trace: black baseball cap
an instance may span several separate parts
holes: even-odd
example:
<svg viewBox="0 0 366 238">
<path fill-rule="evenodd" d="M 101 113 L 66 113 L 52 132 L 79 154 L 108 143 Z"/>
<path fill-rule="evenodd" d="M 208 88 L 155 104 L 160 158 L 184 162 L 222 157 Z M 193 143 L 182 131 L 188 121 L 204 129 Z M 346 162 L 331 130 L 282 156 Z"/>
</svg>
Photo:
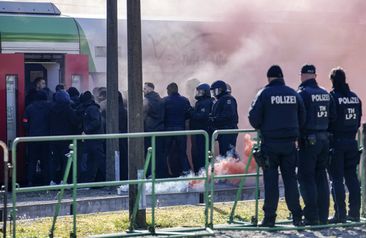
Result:
<svg viewBox="0 0 366 238">
<path fill-rule="evenodd" d="M 314 65 L 308 64 L 307 64 L 303 66 L 301 70 L 301 74 L 314 74 L 316 73 L 316 69 Z"/>
<path fill-rule="evenodd" d="M 283 74 L 281 69 L 280 66 L 276 65 L 272 65 L 268 70 L 267 73 L 267 77 L 270 78 L 283 78 Z"/>
</svg>

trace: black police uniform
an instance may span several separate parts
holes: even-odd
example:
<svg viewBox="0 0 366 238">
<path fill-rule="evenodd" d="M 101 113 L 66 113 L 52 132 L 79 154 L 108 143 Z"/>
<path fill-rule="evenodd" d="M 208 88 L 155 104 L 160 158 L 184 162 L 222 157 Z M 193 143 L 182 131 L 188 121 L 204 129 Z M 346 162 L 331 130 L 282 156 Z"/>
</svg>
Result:
<svg viewBox="0 0 366 238">
<path fill-rule="evenodd" d="M 191 113 L 190 128 L 193 130 L 204 130 L 210 134 L 209 127 L 209 118 L 213 104 L 213 100 L 210 95 L 204 95 L 202 96 L 196 97 L 197 101 Z M 201 134 L 196 136 L 192 136 L 192 151 L 191 149 L 192 157 L 192 161 L 194 166 L 194 170 L 197 174 L 201 168 L 205 166 L 205 139 Z M 209 92 L 209 88 L 208 86 L 208 94 Z"/>
<path fill-rule="evenodd" d="M 145 132 L 151 132 L 164 131 L 164 115 L 165 109 L 163 100 L 157 92 L 153 91 L 148 93 L 144 96 L 146 101 L 146 104 L 144 112 L 144 128 Z M 164 143 L 165 143 L 164 137 L 157 137 L 156 140 L 156 178 L 164 178 L 168 177 L 168 173 L 167 162 L 165 154 L 165 147 Z M 151 138 L 145 138 L 145 151 L 147 151 L 147 148 L 151 146 Z M 150 174 L 150 168 L 147 173 Z"/>
<path fill-rule="evenodd" d="M 235 98 L 225 91 L 217 96 L 217 100 L 215 101 L 213 105 L 210 119 L 211 119 L 214 130 L 231 129 L 237 129 L 238 118 L 237 107 L 237 103 Z M 228 153 L 235 155 L 235 151 L 237 136 L 237 134 L 228 134 L 224 135 L 219 135 L 217 139 L 219 143 L 219 152 L 221 156 L 227 156 Z"/>
<path fill-rule="evenodd" d="M 189 119 L 191 107 L 188 99 L 182 96 L 178 93 L 173 93 L 168 96 L 163 98 L 164 103 L 165 115 L 164 119 L 165 127 L 165 131 L 174 131 L 185 130 L 185 124 L 187 119 Z M 171 169 L 177 171 L 172 171 L 175 176 L 179 175 L 183 173 L 187 173 L 190 169 L 186 152 L 187 140 L 187 136 L 174 136 L 170 137 L 166 137 L 165 142 L 166 153 L 169 158 Z M 174 160 L 179 161 L 181 167 L 179 170 L 175 165 Z"/>
<path fill-rule="evenodd" d="M 331 144 L 331 162 L 328 170 L 332 183 L 332 193 L 334 201 L 335 218 L 339 221 L 345 221 L 346 217 L 345 190 L 343 180 L 344 179 L 349 192 L 349 208 L 348 215 L 350 219 L 359 220 L 360 216 L 360 183 L 358 179 L 356 170 L 360 160 L 360 155 L 357 142 L 355 139 L 360 123 L 362 115 L 362 110 L 361 101 L 356 94 L 350 91 L 346 93 L 337 92 L 333 90 L 331 94 L 335 102 L 337 114 L 337 120 L 331 123 L 330 130 L 333 136 Z"/>
<path fill-rule="evenodd" d="M 306 121 L 304 125 L 301 129 L 301 136 L 299 146 L 299 158 L 298 173 L 301 193 L 305 204 L 304 210 L 305 222 L 308 224 L 326 224 L 328 219 L 329 211 L 329 186 L 327 178 L 326 170 L 329 160 L 329 144 L 328 133 L 329 121 L 336 119 L 335 110 L 330 95 L 323 89 L 319 87 L 315 79 L 308 79 L 301 84 L 299 88 L 299 93 L 303 99 L 306 110 Z"/>
<path fill-rule="evenodd" d="M 279 197 L 278 178 L 278 166 L 280 168 L 285 188 L 285 196 L 287 205 L 293 216 L 294 224 L 298 225 L 297 223 L 301 221 L 302 214 L 299 199 L 299 195 L 295 170 L 296 166 L 297 152 L 295 143 L 299 135 L 299 127 L 303 124 L 305 117 L 305 112 L 303 102 L 300 96 L 292 89 L 286 86 L 283 79 L 279 78 L 273 80 L 263 89 L 258 93 L 253 103 L 249 112 L 249 120 L 251 125 L 256 129 L 260 129 L 261 143 L 261 150 L 266 160 L 267 165 L 263 169 L 265 192 L 265 197 L 263 209 L 265 213 L 265 218 L 263 223 L 268 222 L 274 224 Z"/>
</svg>

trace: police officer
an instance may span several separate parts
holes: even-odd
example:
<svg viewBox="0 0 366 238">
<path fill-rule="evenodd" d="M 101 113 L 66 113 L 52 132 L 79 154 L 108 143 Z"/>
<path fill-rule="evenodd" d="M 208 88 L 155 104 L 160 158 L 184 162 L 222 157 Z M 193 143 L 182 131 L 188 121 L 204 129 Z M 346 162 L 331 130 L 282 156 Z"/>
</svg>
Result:
<svg viewBox="0 0 366 238">
<path fill-rule="evenodd" d="M 262 165 L 265 191 L 265 197 L 263 209 L 265 214 L 261 226 L 273 227 L 275 225 L 276 213 L 279 198 L 278 177 L 278 166 L 280 168 L 285 188 L 285 196 L 288 209 L 291 211 L 293 218 L 293 224 L 297 226 L 301 225 L 302 214 L 299 199 L 299 195 L 295 171 L 297 154 L 296 141 L 299 135 L 299 128 L 304 123 L 305 117 L 305 111 L 302 99 L 294 90 L 285 85 L 281 68 L 277 65 L 273 65 L 268 69 L 267 76 L 269 84 L 259 91 L 251 106 L 249 113 L 249 123 L 256 129 L 260 129 L 261 143 L 261 149 L 265 166 Z"/>
<path fill-rule="evenodd" d="M 210 89 L 210 85 L 204 83 L 200 83 L 196 88 L 195 99 L 197 100 L 193 109 L 191 112 L 190 128 L 193 130 L 204 130 L 209 133 L 209 117 L 213 103 L 213 99 L 211 98 Z M 191 136 L 192 142 L 192 146 L 191 151 L 195 174 L 199 172 L 201 168 L 205 166 L 205 141 L 202 135 Z"/>
<path fill-rule="evenodd" d="M 357 176 L 356 170 L 360 160 L 360 155 L 357 142 L 355 139 L 361 121 L 362 111 L 361 101 L 356 94 L 351 91 L 346 81 L 346 76 L 344 70 L 338 67 L 331 70 L 330 76 L 333 86 L 333 91 L 330 91 L 336 105 L 337 119 L 331 124 L 330 131 L 333 136 L 331 147 L 331 161 L 328 169 L 332 183 L 332 193 L 334 202 L 335 216 L 329 221 L 332 223 L 344 223 L 347 219 L 353 221 L 360 221 L 360 183 Z M 347 215 L 345 201 L 345 190 L 343 180 L 344 179 L 349 192 L 349 204 L 348 217 Z"/>
<path fill-rule="evenodd" d="M 329 150 L 328 129 L 330 121 L 335 119 L 335 114 L 334 105 L 329 94 L 323 89 L 319 87 L 316 81 L 316 69 L 314 65 L 304 65 L 301 70 L 301 83 L 298 91 L 303 99 L 306 110 L 306 120 L 304 125 L 301 129 L 301 137 L 299 145 L 299 158 L 298 173 L 301 192 L 305 205 L 304 209 L 305 223 L 307 225 L 327 224 L 329 211 L 329 186 L 327 178 L 326 170 L 329 160 Z"/>
<path fill-rule="evenodd" d="M 236 99 L 227 92 L 227 86 L 224 81 L 218 80 L 213 83 L 210 88 L 213 96 L 217 99 L 216 100 L 213 105 L 211 115 L 209 119 L 213 130 L 230 129 L 237 129 L 238 117 L 237 108 L 237 104 Z M 219 148 L 219 152 L 221 156 L 228 156 L 226 155 L 236 156 L 235 148 L 236 144 L 237 134 L 229 134 L 225 135 L 218 135 Z"/>
</svg>

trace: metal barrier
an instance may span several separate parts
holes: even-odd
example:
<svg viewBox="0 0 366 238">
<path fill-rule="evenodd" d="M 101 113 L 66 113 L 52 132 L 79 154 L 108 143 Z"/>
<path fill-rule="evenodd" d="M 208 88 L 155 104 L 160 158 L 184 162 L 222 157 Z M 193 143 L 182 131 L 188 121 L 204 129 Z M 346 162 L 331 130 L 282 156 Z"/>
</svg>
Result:
<svg viewBox="0 0 366 238">
<path fill-rule="evenodd" d="M 290 220 L 280 221 L 276 223 L 276 227 L 258 227 L 258 217 L 259 183 L 259 176 L 261 176 L 258 166 L 256 166 L 256 173 L 252 174 L 225 175 L 215 176 L 213 167 L 214 165 L 214 160 L 211 160 L 211 194 L 210 194 L 212 203 L 210 205 L 210 228 L 217 230 L 239 230 L 262 231 L 270 231 L 293 230 L 318 229 L 323 228 L 339 227 L 343 227 L 360 226 L 366 224 L 366 219 L 362 217 L 360 222 L 349 222 L 345 223 L 333 224 L 310 226 L 302 226 L 296 227 L 288 224 L 293 223 Z M 239 178 L 241 179 L 238 190 L 229 219 L 228 221 L 229 225 L 225 225 L 213 226 L 212 222 L 213 220 L 213 204 L 214 180 L 218 179 L 229 178 Z M 247 177 L 252 177 L 256 177 L 256 195 L 255 214 L 252 218 L 252 222 L 235 221 L 234 218 L 235 213 L 236 205 L 240 197 L 240 194 L 243 188 L 243 186 Z M 215 146 L 215 142 L 219 135 L 228 134 L 251 133 L 256 132 L 253 130 L 229 129 L 231 130 L 218 130 L 213 133 L 212 138 L 211 150 L 213 153 Z M 245 169 L 245 172 L 248 172 L 248 167 L 252 159 L 253 153 L 253 149 L 259 145 L 260 141 L 257 134 L 256 138 L 255 136 L 256 145 L 254 146 L 250 155 L 248 159 L 248 163 Z M 365 182 L 365 174 L 363 171 L 361 180 Z M 365 196 L 364 192 L 361 196 Z"/>
<path fill-rule="evenodd" d="M 11 166 L 9 163 L 9 159 L 8 156 L 9 154 L 7 145 L 2 141 L 0 141 L 0 147 L 2 148 L 3 152 L 3 160 L 4 164 L 3 167 L 4 173 L 4 177 L 3 194 L 4 192 L 3 199 L 3 215 L 2 213 L 3 227 L 2 226 L 3 237 L 5 238 L 7 233 L 7 222 L 8 218 L 7 211 L 7 201 L 8 193 L 9 173 L 8 173 Z"/>
<path fill-rule="evenodd" d="M 277 226 L 272 228 L 264 227 L 258 227 L 259 179 L 260 175 L 258 165 L 256 168 L 256 173 L 247 174 L 253 155 L 253 149 L 259 146 L 260 141 L 257 134 L 255 138 L 256 142 L 249 156 L 248 161 L 243 174 L 227 175 L 215 175 L 213 154 L 209 150 L 209 139 L 208 134 L 204 131 L 173 131 L 171 132 L 158 132 L 142 133 L 120 134 L 94 135 L 66 136 L 28 137 L 16 138 L 13 143 L 12 148 L 12 165 L 13 169 L 12 174 L 13 179 L 12 184 L 12 208 L 11 217 L 13 222 L 12 233 L 12 237 L 16 237 L 16 194 L 37 191 L 60 190 L 58 197 L 58 207 L 61 202 L 64 189 L 72 189 L 73 228 L 70 237 L 76 237 L 77 225 L 76 221 L 77 215 L 77 189 L 82 188 L 116 186 L 132 184 L 138 185 L 138 197 L 135 202 L 130 220 L 129 232 L 116 234 L 93 236 L 96 237 L 121 237 L 151 235 L 161 235 L 178 237 L 199 236 L 209 236 L 214 234 L 212 229 L 223 230 L 245 230 L 260 231 L 299 230 L 335 227 L 360 226 L 366 223 L 365 218 L 360 222 L 350 222 L 342 224 L 335 224 L 312 226 L 300 227 L 288 226 L 289 220 L 277 222 Z M 81 140 L 87 140 L 133 138 L 141 138 L 144 137 L 151 137 L 151 146 L 148 150 L 147 156 L 144 167 L 144 173 L 145 177 L 150 162 L 151 164 L 151 179 L 146 178 L 133 180 L 86 183 L 77 183 L 77 143 Z M 64 184 L 60 185 L 19 188 L 16 182 L 16 148 L 19 143 L 33 142 L 35 141 L 72 141 L 70 148 L 72 152 L 70 155 L 64 176 L 65 183 L 72 165 L 72 184 Z M 204 214 L 205 216 L 205 223 L 203 227 L 171 230 L 156 230 L 155 217 L 156 200 L 155 183 L 179 181 L 189 181 L 191 180 L 204 180 L 205 184 L 204 198 L 205 206 Z M 155 174 L 156 150 L 156 137 L 179 136 L 184 136 L 187 135 L 200 135 L 205 137 L 205 167 L 206 175 L 202 177 L 176 178 L 157 179 Z M 214 199 L 214 181 L 220 179 L 232 179 L 234 178 L 240 178 L 240 183 L 227 225 L 213 225 Z M 250 223 L 234 220 L 236 207 L 240 197 L 245 181 L 249 177 L 256 177 L 256 196 L 255 213 Z M 152 183 L 151 202 L 152 222 L 149 230 L 135 230 L 135 218 L 141 193 L 142 185 L 146 183 Z M 256 130 L 248 130 L 235 129 L 231 130 L 219 130 L 214 132 L 212 136 L 211 150 L 213 153 L 215 146 L 215 142 L 219 135 L 228 134 L 251 133 L 256 133 Z M 49 236 L 53 237 L 59 207 L 56 208 Z M 362 173 L 362 180 L 365 180 L 364 170 Z M 3 148 L 5 153 L 6 146 Z M 209 166 L 211 170 L 209 175 Z"/>
<path fill-rule="evenodd" d="M 208 163 L 209 137 L 206 131 L 200 130 L 195 131 L 180 131 L 154 132 L 123 134 L 89 135 L 67 136 L 55 136 L 33 137 L 24 137 L 16 138 L 12 145 L 12 164 L 13 168 L 12 175 L 12 208 L 11 217 L 13 222 L 12 233 L 12 237 L 16 237 L 16 197 L 17 193 L 22 193 L 38 191 L 61 190 L 58 196 L 58 207 L 61 200 L 64 189 L 72 189 L 72 202 L 73 228 L 70 237 L 76 237 L 77 225 L 76 221 L 77 215 L 77 188 L 101 187 L 114 186 L 133 184 L 141 185 L 145 183 L 152 183 L 151 202 L 152 218 L 152 222 L 149 230 L 143 231 L 134 230 L 134 223 L 137 208 L 134 207 L 134 213 L 130 220 L 130 231 L 126 234 L 118 234 L 98 237 L 114 237 L 148 235 L 171 235 L 175 237 L 200 236 L 204 235 L 206 236 L 215 234 L 208 226 L 208 211 L 209 207 L 208 184 Z M 81 140 L 115 139 L 130 138 L 143 138 L 145 137 L 151 137 L 151 153 L 148 153 L 151 159 L 151 179 L 141 179 L 122 181 L 95 182 L 91 183 L 77 183 L 77 143 Z M 162 230 L 156 231 L 155 226 L 155 214 L 156 200 L 155 183 L 178 181 L 189 181 L 191 180 L 205 180 L 205 192 L 204 196 L 205 202 L 205 222 L 204 226 L 200 228 L 172 230 L 166 231 Z M 72 184 L 67 184 L 48 186 L 29 187 L 23 188 L 18 187 L 16 181 L 16 162 L 17 154 L 16 150 L 19 143 L 52 141 L 72 141 L 70 148 L 72 151 L 64 176 L 65 182 L 72 163 Z M 202 177 L 186 178 L 176 178 L 156 179 L 155 172 L 156 137 L 181 136 L 187 135 L 199 135 L 204 136 L 205 140 L 206 161 L 205 166 L 206 172 L 206 176 Z M 58 215 L 58 208 L 56 207 L 55 214 L 49 236 L 53 238 L 53 233 L 55 226 L 56 219 Z M 144 167 L 145 175 L 148 166 L 149 156 Z M 134 203 L 139 203 L 138 198 Z"/>
</svg>

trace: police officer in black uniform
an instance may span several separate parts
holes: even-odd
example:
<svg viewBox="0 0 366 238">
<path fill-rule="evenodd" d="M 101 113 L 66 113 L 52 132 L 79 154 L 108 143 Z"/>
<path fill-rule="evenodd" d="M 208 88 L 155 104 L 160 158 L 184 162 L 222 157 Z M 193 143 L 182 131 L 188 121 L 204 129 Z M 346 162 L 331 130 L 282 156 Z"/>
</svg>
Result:
<svg viewBox="0 0 366 238">
<path fill-rule="evenodd" d="M 299 201 L 299 195 L 295 171 L 297 154 L 296 143 L 299 136 L 299 128 L 304 123 L 305 117 L 305 111 L 302 99 L 296 92 L 296 91 L 285 85 L 281 68 L 277 65 L 273 65 L 269 69 L 267 73 L 269 84 L 259 91 L 249 111 L 249 119 L 250 123 L 255 129 L 259 129 L 261 138 L 261 149 L 264 165 L 262 165 L 265 190 L 265 197 L 263 209 L 265 216 L 261 226 L 273 227 L 275 225 L 276 213 L 279 198 L 278 177 L 278 166 L 280 168 L 285 188 L 285 196 L 287 205 L 293 216 L 293 224 L 297 226 L 301 225 L 302 212 Z"/>
<path fill-rule="evenodd" d="M 238 117 L 237 108 L 237 104 L 236 99 L 227 92 L 227 86 L 224 81 L 218 80 L 213 83 L 210 88 L 214 97 L 217 98 L 213 105 L 211 115 L 209 119 L 211 127 L 215 130 L 228 129 L 237 129 Z M 219 152 L 221 156 L 226 156 L 230 154 L 233 156 L 236 156 L 235 148 L 236 146 L 237 134 L 229 134 L 225 135 L 218 135 L 219 148 Z"/>
<path fill-rule="evenodd" d="M 197 100 L 193 109 L 191 112 L 190 128 L 193 130 L 204 130 L 209 133 L 209 115 L 210 115 L 213 103 L 213 99 L 211 98 L 210 89 L 210 85 L 204 83 L 200 83 L 196 88 L 196 92 L 195 99 Z M 202 135 L 191 136 L 192 142 L 192 149 L 191 147 L 192 160 L 194 167 L 194 172 L 197 173 L 199 172 L 201 168 L 205 166 L 205 141 Z"/>
<path fill-rule="evenodd" d="M 298 173 L 301 192 L 305 205 L 304 209 L 305 223 L 307 225 L 327 224 L 329 212 L 329 186 L 327 178 L 326 170 L 329 160 L 329 148 L 328 129 L 330 121 L 334 120 L 336 116 L 333 102 L 327 91 L 319 87 L 316 81 L 316 69 L 314 65 L 304 65 L 301 70 L 301 83 L 299 87 L 299 93 L 303 99 L 306 110 L 306 121 L 304 125 L 301 129 L 301 137 L 299 145 L 299 158 Z"/>
<path fill-rule="evenodd" d="M 356 94 L 351 91 L 346 81 L 346 75 L 342 68 L 331 69 L 330 78 L 333 84 L 333 91 L 330 93 L 334 100 L 336 106 L 337 118 L 331 125 L 330 130 L 332 134 L 331 149 L 331 162 L 328 170 L 332 183 L 332 192 L 334 203 L 335 216 L 329 221 L 332 223 L 344 223 L 347 219 L 353 221 L 360 221 L 360 183 L 357 176 L 356 170 L 360 160 L 360 155 L 357 142 L 355 139 L 360 123 L 362 115 L 362 110 L 361 101 Z M 349 208 L 347 217 L 345 198 L 345 190 L 343 180 L 345 180 L 349 193 Z"/>
</svg>

